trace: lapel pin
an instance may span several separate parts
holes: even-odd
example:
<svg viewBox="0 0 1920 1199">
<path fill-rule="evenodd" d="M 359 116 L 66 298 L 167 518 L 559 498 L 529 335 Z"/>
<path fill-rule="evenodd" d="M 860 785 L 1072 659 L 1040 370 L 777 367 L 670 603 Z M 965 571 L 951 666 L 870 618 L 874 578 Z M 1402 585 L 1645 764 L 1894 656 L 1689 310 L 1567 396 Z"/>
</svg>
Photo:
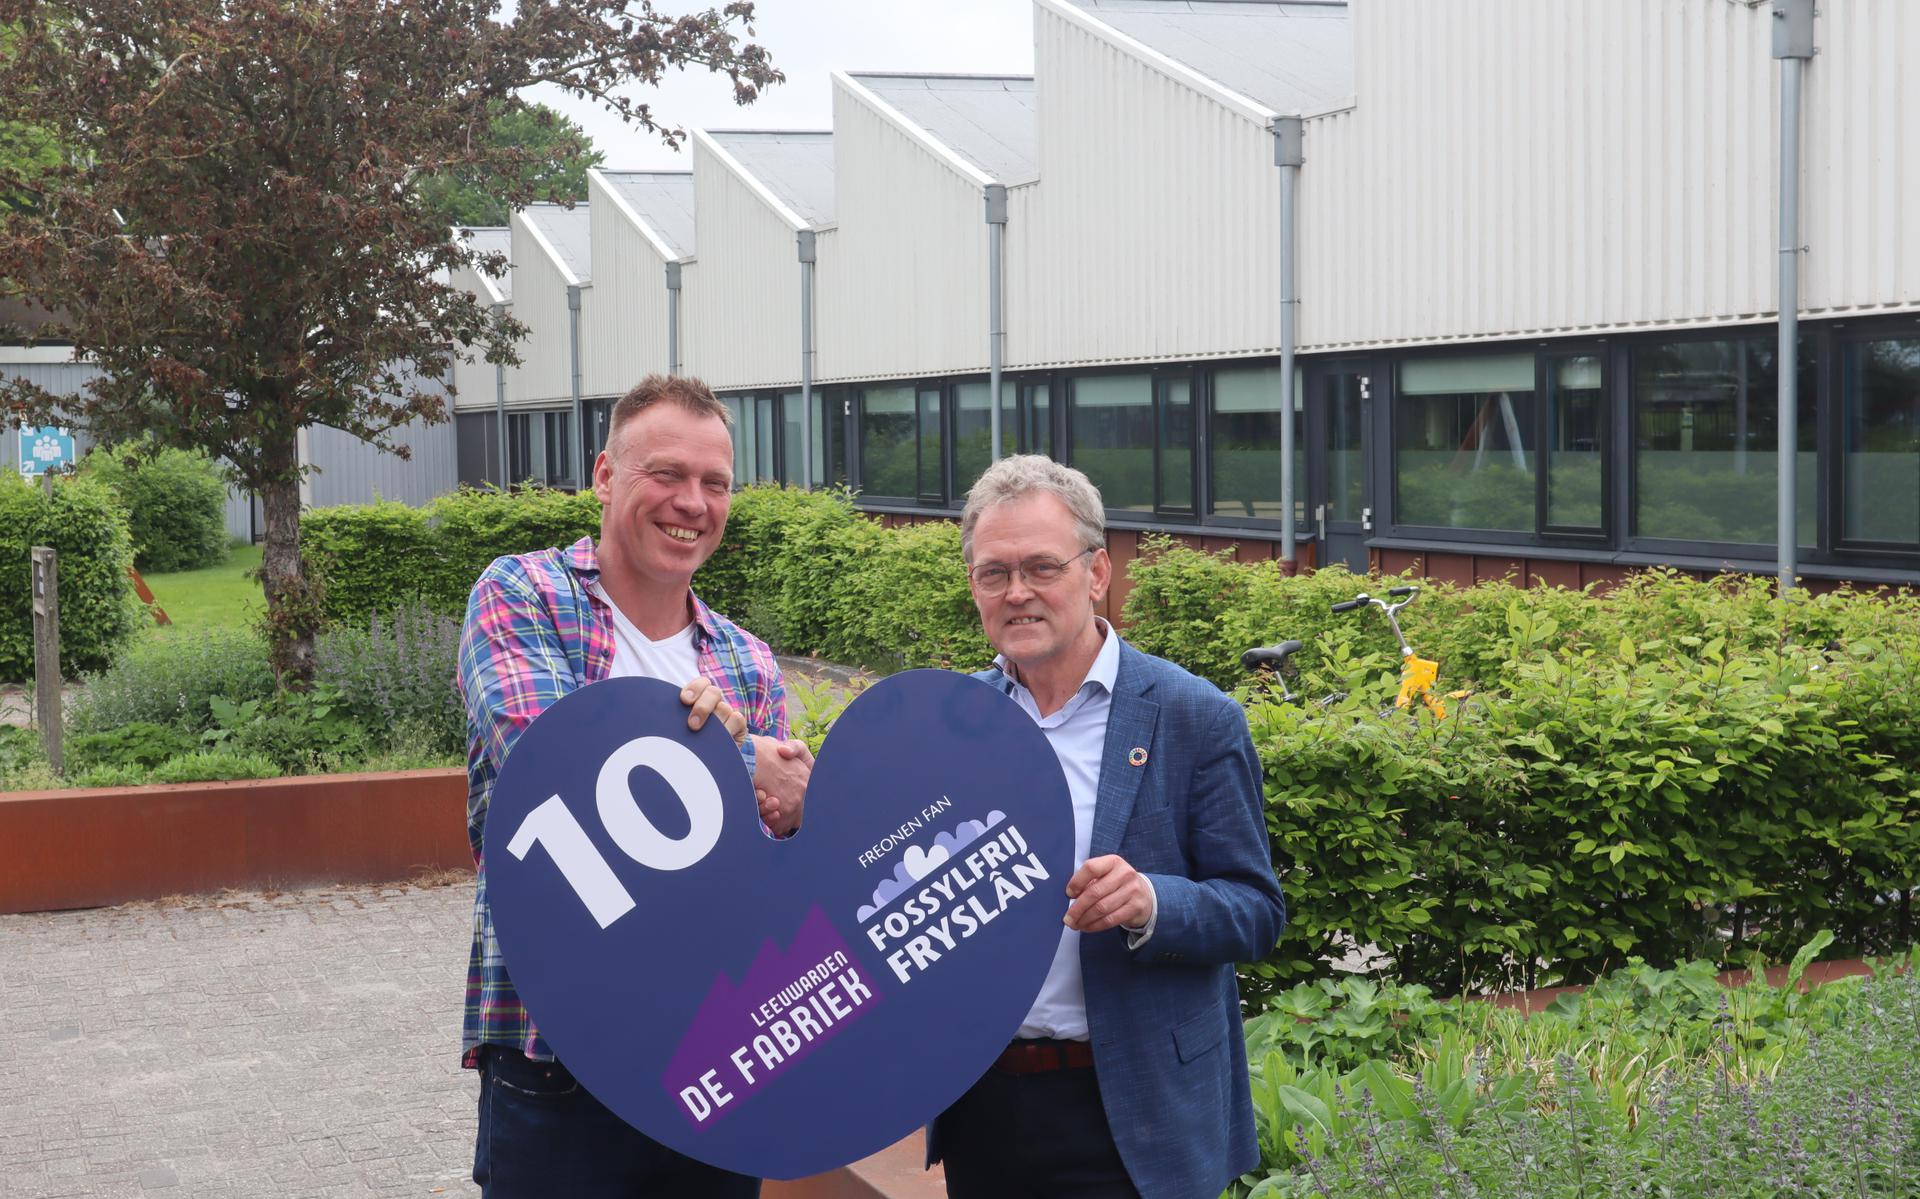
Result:
<svg viewBox="0 0 1920 1199">
<path fill-rule="evenodd" d="M 1148 759 L 1148 751 L 1143 747 L 1134 747 L 1130 752 L 1128 760 L 1131 766 L 1136 767 L 1144 766 Z"/>
</svg>

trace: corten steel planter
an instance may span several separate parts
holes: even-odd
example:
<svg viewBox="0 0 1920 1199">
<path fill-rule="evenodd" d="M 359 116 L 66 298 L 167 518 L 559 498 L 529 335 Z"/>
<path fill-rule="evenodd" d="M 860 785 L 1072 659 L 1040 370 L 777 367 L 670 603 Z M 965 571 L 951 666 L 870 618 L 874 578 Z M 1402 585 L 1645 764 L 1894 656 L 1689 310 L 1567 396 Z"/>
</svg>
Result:
<svg viewBox="0 0 1920 1199">
<path fill-rule="evenodd" d="M 262 780 L 94 789 L 0 793 L 0 914 L 79 908 L 233 888 L 271 889 L 323 883 L 400 881 L 431 871 L 473 867 L 465 829 L 465 774 L 456 768 L 402 772 L 329 775 Z"/>
</svg>

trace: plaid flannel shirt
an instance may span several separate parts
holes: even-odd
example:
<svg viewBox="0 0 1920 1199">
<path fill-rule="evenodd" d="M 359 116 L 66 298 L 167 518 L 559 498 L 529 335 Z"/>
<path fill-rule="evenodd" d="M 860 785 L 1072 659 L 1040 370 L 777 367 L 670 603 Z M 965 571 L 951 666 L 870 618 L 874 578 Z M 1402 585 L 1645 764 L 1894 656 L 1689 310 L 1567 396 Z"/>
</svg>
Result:
<svg viewBox="0 0 1920 1199">
<path fill-rule="evenodd" d="M 548 706 L 580 687 L 608 678 L 615 649 L 611 611 L 588 587 L 600 574 L 594 540 L 584 537 L 570 547 L 496 559 L 481 576 L 470 595 L 459 651 L 458 680 L 468 716 L 468 832 L 477 872 L 463 1032 L 463 1065 L 476 1066 L 481 1044 L 507 1045 L 541 1061 L 554 1057 L 518 997 L 503 959 L 489 906 L 482 849 L 486 818 L 495 777 L 521 732 Z M 784 682 L 767 644 L 710 610 L 695 596 L 693 602 L 696 653 L 701 674 L 719 686 L 727 702 L 745 714 L 751 733 L 785 739 L 789 734 Z M 742 750 L 750 773 L 754 765 L 751 740 Z"/>
</svg>

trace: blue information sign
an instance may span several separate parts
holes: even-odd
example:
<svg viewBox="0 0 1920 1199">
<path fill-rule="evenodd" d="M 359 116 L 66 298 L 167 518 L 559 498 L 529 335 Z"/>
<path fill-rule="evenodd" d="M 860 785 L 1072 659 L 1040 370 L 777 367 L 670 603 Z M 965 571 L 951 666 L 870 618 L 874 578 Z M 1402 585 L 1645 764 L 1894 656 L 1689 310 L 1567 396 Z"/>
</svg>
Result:
<svg viewBox="0 0 1920 1199">
<path fill-rule="evenodd" d="M 652 679 L 611 679 L 568 695 L 525 730 L 495 784 L 483 853 L 494 920 L 514 983 L 553 1050 L 593 1094 L 629 1123 L 689 1156 L 744 1174 L 793 1179 L 855 1161 L 911 1133 L 962 1094 L 1013 1036 L 1044 980 L 1061 936 L 1073 847 L 1071 800 L 1055 754 L 1032 720 L 996 689 L 958 673 L 912 670 L 863 691 L 836 722 L 812 775 L 801 832 L 785 842 L 766 836 L 739 753 L 716 722 L 691 735 L 676 687 Z"/>
<path fill-rule="evenodd" d="M 31 476 L 70 468 L 75 463 L 76 453 L 75 441 L 69 429 L 63 427 L 22 425 L 19 429 L 18 462 L 22 474 Z"/>
</svg>

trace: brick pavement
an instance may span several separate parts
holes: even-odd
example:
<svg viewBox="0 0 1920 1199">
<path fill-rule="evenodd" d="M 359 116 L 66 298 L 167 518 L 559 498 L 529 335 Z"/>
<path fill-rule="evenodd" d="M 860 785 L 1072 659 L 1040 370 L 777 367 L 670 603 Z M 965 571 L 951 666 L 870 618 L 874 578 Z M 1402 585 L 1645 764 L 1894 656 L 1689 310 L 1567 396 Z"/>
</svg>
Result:
<svg viewBox="0 0 1920 1199">
<path fill-rule="evenodd" d="M 277 1196 L 321 1199 L 478 1194 L 468 1180 L 477 1083 L 457 1062 L 471 889 L 464 878 L 450 885 L 337 888 L 285 894 L 235 894 L 89 911 L 0 917 L 0 1198 L 164 1196 L 176 1199 Z"/>
</svg>

